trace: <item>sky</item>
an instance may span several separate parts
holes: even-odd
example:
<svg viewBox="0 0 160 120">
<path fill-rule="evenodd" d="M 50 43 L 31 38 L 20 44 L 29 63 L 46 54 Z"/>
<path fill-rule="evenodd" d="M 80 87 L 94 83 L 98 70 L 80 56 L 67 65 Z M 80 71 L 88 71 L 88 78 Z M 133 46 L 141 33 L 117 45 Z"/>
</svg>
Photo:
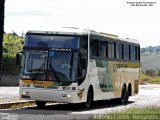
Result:
<svg viewBox="0 0 160 120">
<path fill-rule="evenodd" d="M 15 32 L 21 35 L 23 31 L 24 33 L 29 30 L 55 30 L 55 28 L 64 27 L 70 27 L 87 28 L 101 32 L 104 32 L 117 35 L 123 38 L 131 38 L 139 40 L 141 47 L 154 46 L 160 45 L 160 15 L 158 14 L 160 10 L 160 5 L 159 0 L 6 0 L 5 7 L 5 22 L 4 29 L 6 33 Z M 154 2 L 153 6 L 130 6 L 129 2 Z"/>
</svg>

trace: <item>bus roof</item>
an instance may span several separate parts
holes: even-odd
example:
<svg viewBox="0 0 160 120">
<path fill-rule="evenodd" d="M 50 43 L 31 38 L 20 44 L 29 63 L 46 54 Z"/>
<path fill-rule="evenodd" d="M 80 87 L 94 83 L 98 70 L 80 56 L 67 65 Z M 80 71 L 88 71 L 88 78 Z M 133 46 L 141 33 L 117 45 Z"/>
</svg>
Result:
<svg viewBox="0 0 160 120">
<path fill-rule="evenodd" d="M 49 31 L 29 31 L 25 34 L 50 34 L 65 35 L 87 35 L 88 33 L 88 31 L 83 29 L 81 29 L 70 27 L 66 27 L 62 28 L 59 28 L 55 30 Z"/>
<path fill-rule="evenodd" d="M 72 36 L 76 35 L 79 36 L 84 35 L 88 35 L 89 31 L 91 35 L 96 35 L 96 36 L 108 38 L 121 41 L 132 43 L 139 44 L 138 40 L 129 38 L 121 38 L 117 35 L 107 33 L 94 31 L 94 30 L 87 29 L 83 29 L 72 27 L 62 27 L 64 28 L 60 28 L 52 31 L 35 31 L 31 30 L 33 31 L 29 31 L 25 34 L 52 34 L 56 35 L 54 34 L 61 35 L 72 35 L 70 36 L 74 35 Z"/>
</svg>

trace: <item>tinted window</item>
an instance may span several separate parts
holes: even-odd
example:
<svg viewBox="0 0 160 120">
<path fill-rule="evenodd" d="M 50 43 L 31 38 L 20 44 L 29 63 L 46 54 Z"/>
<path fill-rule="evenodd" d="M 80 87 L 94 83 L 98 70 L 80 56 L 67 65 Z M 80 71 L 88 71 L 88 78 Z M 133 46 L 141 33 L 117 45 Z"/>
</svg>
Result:
<svg viewBox="0 0 160 120">
<path fill-rule="evenodd" d="M 138 60 L 140 60 L 140 47 L 138 47 Z"/>
<path fill-rule="evenodd" d="M 98 40 L 91 40 L 90 45 L 90 52 L 92 56 L 98 56 L 98 50 L 99 52 L 98 47 Z"/>
<path fill-rule="evenodd" d="M 125 44 L 124 47 L 124 59 L 128 60 L 129 58 L 129 45 Z"/>
<path fill-rule="evenodd" d="M 129 60 L 131 60 L 131 45 L 129 45 Z"/>
<path fill-rule="evenodd" d="M 113 43 L 113 48 L 114 50 L 113 53 L 114 51 L 113 58 L 116 58 L 116 43 Z"/>
<path fill-rule="evenodd" d="M 138 48 L 139 47 L 135 46 L 135 60 L 138 60 Z"/>
<path fill-rule="evenodd" d="M 131 46 L 131 60 L 135 60 L 135 46 Z"/>
<path fill-rule="evenodd" d="M 82 37 L 80 40 L 80 50 L 82 57 L 84 57 L 88 58 L 88 40 L 87 35 L 86 37 Z"/>
<path fill-rule="evenodd" d="M 115 54 L 114 52 L 115 48 L 114 47 L 114 43 L 110 42 L 108 42 L 108 58 L 114 58 Z"/>
<path fill-rule="evenodd" d="M 99 56 L 104 57 L 106 57 L 106 45 L 104 41 L 100 41 L 99 44 Z"/>
<path fill-rule="evenodd" d="M 124 45 L 123 44 L 119 44 L 119 55 L 120 59 L 124 59 Z"/>
<path fill-rule="evenodd" d="M 115 58 L 119 58 L 119 44 L 115 43 Z"/>
<path fill-rule="evenodd" d="M 26 35 L 24 46 L 36 47 L 55 48 L 74 48 L 78 49 L 79 47 L 79 37 L 62 36 L 56 36 L 40 35 Z"/>
</svg>

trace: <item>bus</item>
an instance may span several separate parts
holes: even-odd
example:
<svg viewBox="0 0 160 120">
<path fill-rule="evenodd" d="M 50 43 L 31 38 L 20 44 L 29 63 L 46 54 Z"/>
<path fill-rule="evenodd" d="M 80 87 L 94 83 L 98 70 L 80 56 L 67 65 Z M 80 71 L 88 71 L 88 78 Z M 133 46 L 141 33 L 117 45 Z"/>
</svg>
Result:
<svg viewBox="0 0 160 120">
<path fill-rule="evenodd" d="M 16 64 L 21 68 L 20 77 L 20 90 L 19 94 L 21 99 L 35 100 L 38 107 L 43 108 L 46 104 L 46 102 L 71 103 L 83 103 L 84 107 L 90 108 L 94 101 L 103 100 L 107 100 L 116 99 L 123 104 L 128 102 L 129 96 L 132 96 L 138 94 L 139 88 L 140 66 L 140 45 L 138 41 L 134 39 L 128 38 L 121 38 L 116 35 L 85 29 L 83 30 L 76 28 L 65 28 L 61 30 L 51 31 L 28 31 L 25 36 L 24 46 L 22 52 L 16 54 Z"/>
</svg>

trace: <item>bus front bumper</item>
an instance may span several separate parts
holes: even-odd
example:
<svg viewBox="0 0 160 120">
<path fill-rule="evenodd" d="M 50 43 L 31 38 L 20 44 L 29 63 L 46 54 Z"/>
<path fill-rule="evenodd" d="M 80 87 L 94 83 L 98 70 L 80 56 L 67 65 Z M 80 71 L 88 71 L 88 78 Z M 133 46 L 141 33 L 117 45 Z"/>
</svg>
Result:
<svg viewBox="0 0 160 120">
<path fill-rule="evenodd" d="M 22 88 L 21 90 L 20 88 L 20 98 L 23 99 L 33 100 L 40 101 L 48 101 L 53 102 L 68 103 L 75 103 L 82 102 L 84 101 L 80 100 L 76 91 L 67 91 L 61 90 L 45 89 L 26 89 Z"/>
</svg>

